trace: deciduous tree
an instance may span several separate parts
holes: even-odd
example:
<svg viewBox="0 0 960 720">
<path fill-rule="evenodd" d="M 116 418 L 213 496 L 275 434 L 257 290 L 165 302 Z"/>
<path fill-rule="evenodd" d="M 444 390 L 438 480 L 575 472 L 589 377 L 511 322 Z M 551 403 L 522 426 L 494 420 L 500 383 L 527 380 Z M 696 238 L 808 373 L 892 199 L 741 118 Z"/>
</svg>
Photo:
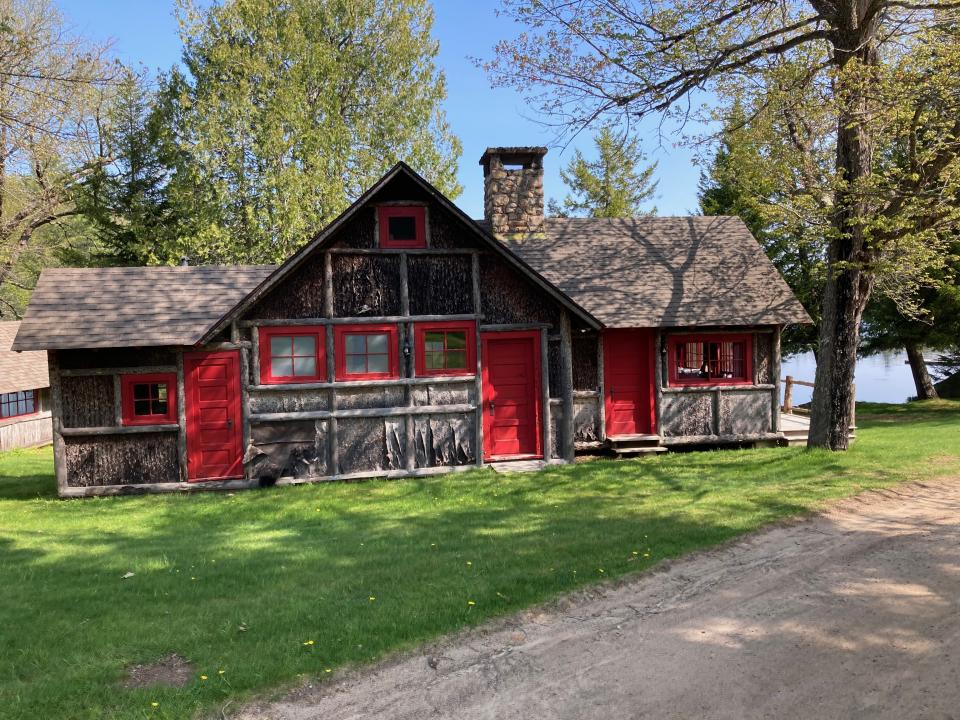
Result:
<svg viewBox="0 0 960 720">
<path fill-rule="evenodd" d="M 957 40 L 960 1 L 947 0 L 718 0 L 708 3 L 679 0 L 504 0 L 505 12 L 526 28 L 518 38 L 500 43 L 488 67 L 495 84 L 512 85 L 529 94 L 542 113 L 565 128 L 577 130 L 612 114 L 642 117 L 660 113 L 683 121 L 696 116 L 704 92 L 722 94 L 732 84 L 762 100 L 769 89 L 767 76 L 780 58 L 803 71 L 796 80 L 822 92 L 823 109 L 832 119 L 829 135 L 835 151 L 828 189 L 827 275 L 824 291 L 810 445 L 844 450 L 848 445 L 853 380 L 861 318 L 880 272 L 892 279 L 898 264 L 897 246 L 911 246 L 908 256 L 915 259 L 941 230 L 957 220 L 954 207 L 935 205 L 937 198 L 954 198 L 960 152 L 960 44 Z M 905 166 L 885 163 L 877 148 L 889 146 L 892 135 L 908 142 L 924 137 Z M 907 287 L 917 275 L 909 266 L 903 276 Z M 789 91 L 778 91 L 775 102 L 789 101 Z"/>
</svg>

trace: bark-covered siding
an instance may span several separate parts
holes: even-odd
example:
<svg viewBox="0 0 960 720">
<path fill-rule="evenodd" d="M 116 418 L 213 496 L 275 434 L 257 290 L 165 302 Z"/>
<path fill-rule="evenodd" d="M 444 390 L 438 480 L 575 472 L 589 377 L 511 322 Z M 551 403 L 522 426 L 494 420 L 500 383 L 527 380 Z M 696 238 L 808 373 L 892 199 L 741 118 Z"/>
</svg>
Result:
<svg viewBox="0 0 960 720">
<path fill-rule="evenodd" d="M 452 315 L 473 313 L 472 279 L 471 260 L 470 255 L 457 255 L 441 256 L 433 255 L 419 256 L 413 255 L 408 260 L 410 310 L 413 315 Z"/>
<path fill-rule="evenodd" d="M 338 421 L 338 429 L 340 473 L 346 474 L 362 472 L 396 470 L 404 467 L 405 430 L 403 418 L 343 418 Z"/>
<path fill-rule="evenodd" d="M 573 390 L 596 390 L 599 386 L 598 361 L 598 337 L 594 334 L 581 335 L 583 336 L 574 335 L 572 341 Z"/>
<path fill-rule="evenodd" d="M 719 434 L 732 436 L 755 435 L 771 432 L 772 424 L 771 416 L 772 406 L 770 393 L 765 391 L 742 391 L 738 392 L 725 390 L 720 394 L 719 413 Z"/>
<path fill-rule="evenodd" d="M 145 433 L 141 434 L 87 437 L 70 437 L 64 438 L 66 460 L 68 469 L 68 484 L 72 487 L 79 487 L 155 483 L 171 483 L 180 482 L 177 445 L 177 433 Z"/>
<path fill-rule="evenodd" d="M 419 385 L 412 388 L 413 405 L 418 406 L 431 406 L 472 404 L 476 402 L 474 381 L 471 377 L 462 384 L 451 384 Z"/>
<path fill-rule="evenodd" d="M 248 315 L 249 318 L 264 319 L 295 319 L 324 317 L 324 256 L 319 253 L 308 259 L 279 286 L 254 306 Z"/>
<path fill-rule="evenodd" d="M 105 427 L 116 425 L 113 375 L 96 375 L 94 376 L 66 376 L 61 378 L 61 394 L 63 407 L 62 420 L 64 428 Z"/>
<path fill-rule="evenodd" d="M 415 419 L 415 436 L 416 468 L 422 468 L 473 464 L 476 460 L 475 435 L 475 415 L 471 414 L 456 415 L 420 416 Z"/>
<path fill-rule="evenodd" d="M 368 207 L 359 209 L 354 217 L 337 232 L 336 237 L 332 242 L 332 246 L 342 248 L 375 248 L 379 244 L 376 235 L 376 208 Z"/>
<path fill-rule="evenodd" d="M 555 332 L 559 330 L 559 306 L 554 300 L 533 286 L 530 281 L 508 266 L 505 261 L 490 255 L 482 255 L 480 259 L 480 275 L 481 303 L 485 324 L 543 323 L 550 324 Z"/>
<path fill-rule="evenodd" d="M 711 393 L 670 393 L 663 396 L 661 408 L 661 434 L 666 437 L 691 436 L 705 436 L 713 434 L 713 397 Z"/>
<path fill-rule="evenodd" d="M 250 412 L 254 414 L 271 413 L 281 413 L 330 410 L 330 390 L 285 390 L 283 391 L 259 391 L 251 393 L 249 402 Z"/>
<path fill-rule="evenodd" d="M 329 421 L 323 419 L 264 423 L 254 425 L 251 430 L 251 447 L 247 451 L 248 473 L 250 477 L 267 480 L 288 477 L 301 479 L 329 475 L 328 460 L 328 439 Z"/>
<path fill-rule="evenodd" d="M 597 398 L 577 398 L 574 402 L 574 438 L 576 442 L 595 442 L 600 440 L 599 416 Z"/>
<path fill-rule="evenodd" d="M 756 336 L 756 354 L 754 360 L 754 372 L 757 384 L 772 384 L 777 380 L 772 376 L 773 360 L 773 336 L 769 333 L 758 333 Z"/>
<path fill-rule="evenodd" d="M 548 375 L 549 383 L 549 396 L 552 398 L 562 398 L 562 367 L 561 344 L 559 339 L 553 339 L 548 342 L 548 351 L 549 371 Z"/>
<path fill-rule="evenodd" d="M 479 245 L 472 232 L 466 231 L 458 221 L 448 215 L 447 211 L 442 209 L 437 203 L 431 202 L 427 209 L 427 228 L 429 236 L 428 243 L 431 247 L 448 249 L 457 248 L 475 248 Z"/>
<path fill-rule="evenodd" d="M 400 258 L 395 255 L 333 255 L 334 310 L 336 317 L 396 316 L 401 312 L 400 289 Z"/>
</svg>

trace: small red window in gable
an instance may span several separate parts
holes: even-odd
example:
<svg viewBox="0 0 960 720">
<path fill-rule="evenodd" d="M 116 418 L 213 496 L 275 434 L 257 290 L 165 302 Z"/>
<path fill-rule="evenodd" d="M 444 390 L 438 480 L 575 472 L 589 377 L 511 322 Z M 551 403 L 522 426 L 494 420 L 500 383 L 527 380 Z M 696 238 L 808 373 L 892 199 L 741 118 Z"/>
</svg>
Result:
<svg viewBox="0 0 960 720">
<path fill-rule="evenodd" d="M 124 425 L 177 424 L 176 389 L 176 375 L 172 373 L 162 373 L 160 374 L 138 374 L 121 376 L 121 398 L 122 420 Z"/>
<path fill-rule="evenodd" d="M 335 326 L 336 368 L 337 378 L 344 380 L 381 379 L 399 377 L 399 369 L 396 325 L 354 325 L 354 326 Z"/>
<path fill-rule="evenodd" d="M 416 372 L 417 376 L 440 375 L 473 375 L 476 371 L 476 353 L 475 324 L 459 322 L 436 322 L 415 324 L 416 350 Z"/>
<path fill-rule="evenodd" d="M 668 344 L 670 363 L 670 380 L 672 384 L 687 385 L 752 384 L 752 339 L 750 335 L 734 336 L 721 336 L 679 336 L 671 337 Z"/>
<path fill-rule="evenodd" d="M 324 380 L 326 374 L 325 329 L 319 326 L 307 326 L 303 327 L 262 327 L 259 331 L 260 363 L 260 380 L 262 384 L 276 384 L 301 383 Z"/>
<path fill-rule="evenodd" d="M 421 206 L 384 206 L 379 208 L 379 213 L 378 217 L 381 248 L 392 249 L 426 248 L 425 219 L 425 208 Z"/>
</svg>

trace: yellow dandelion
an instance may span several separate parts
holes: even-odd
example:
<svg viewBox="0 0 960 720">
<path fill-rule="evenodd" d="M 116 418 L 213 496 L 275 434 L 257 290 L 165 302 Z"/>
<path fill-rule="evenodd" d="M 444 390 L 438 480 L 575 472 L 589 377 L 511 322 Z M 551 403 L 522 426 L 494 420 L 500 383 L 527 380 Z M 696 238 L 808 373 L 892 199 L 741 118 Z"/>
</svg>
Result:
<svg viewBox="0 0 960 720">
<path fill-rule="evenodd" d="M 192 577 L 191 578 L 192 581 L 196 581 L 197 579 L 198 578 L 194 576 Z"/>
<path fill-rule="evenodd" d="M 225 670 L 224 669 L 220 669 L 219 671 L 218 669 L 218 674 L 221 675 L 225 674 Z"/>
<path fill-rule="evenodd" d="M 207 675 L 200 675 L 200 680 L 205 681 L 209 678 L 208 677 Z"/>
<path fill-rule="evenodd" d="M 600 568 L 598 568 L 598 572 L 602 574 L 603 572 L 604 574 L 604 569 Z"/>
<path fill-rule="evenodd" d="M 474 601 L 470 600 L 469 599 L 467 603 L 469 607 L 470 606 L 474 606 L 476 604 Z"/>
<path fill-rule="evenodd" d="M 635 550 L 631 553 L 635 556 L 637 556 L 639 554 L 638 551 Z"/>
<path fill-rule="evenodd" d="M 331 673 L 332 671 L 332 669 L 330 668 L 325 668 L 325 673 Z"/>
<path fill-rule="evenodd" d="M 466 561 L 466 565 L 470 566 L 472 565 L 472 561 Z"/>
<path fill-rule="evenodd" d="M 311 639 L 310 640 L 304 641 L 302 644 L 305 646 L 311 646 L 315 644 L 315 641 Z"/>
<path fill-rule="evenodd" d="M 646 554 L 645 552 L 643 556 L 646 558 L 648 558 L 650 557 L 650 553 L 648 551 Z"/>
<path fill-rule="evenodd" d="M 374 596 L 369 596 L 369 601 L 372 602 L 376 601 L 376 597 Z"/>
<path fill-rule="evenodd" d="M 151 702 L 151 707 L 155 707 L 153 708 L 159 707 L 159 703 L 157 702 Z"/>
</svg>

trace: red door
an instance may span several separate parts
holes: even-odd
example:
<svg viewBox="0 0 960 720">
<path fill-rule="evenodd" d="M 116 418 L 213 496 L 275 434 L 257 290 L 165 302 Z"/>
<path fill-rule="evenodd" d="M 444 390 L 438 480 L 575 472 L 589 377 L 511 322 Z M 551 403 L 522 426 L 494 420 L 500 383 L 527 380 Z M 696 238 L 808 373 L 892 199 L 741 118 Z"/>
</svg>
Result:
<svg viewBox="0 0 960 720">
<path fill-rule="evenodd" d="M 482 363 L 484 459 L 521 458 L 542 458 L 540 380 L 540 332 L 528 332 L 495 332 L 482 334 Z"/>
<path fill-rule="evenodd" d="M 604 378 L 606 433 L 608 437 L 630 435 L 651 434 L 655 423 L 653 407 L 653 333 L 649 330 L 633 329 L 621 330 L 604 330 Z"/>
<path fill-rule="evenodd" d="M 239 477 L 243 476 L 239 376 L 239 357 L 237 351 L 184 354 L 185 405 L 187 432 L 188 479 L 192 481 L 209 480 Z"/>
</svg>

